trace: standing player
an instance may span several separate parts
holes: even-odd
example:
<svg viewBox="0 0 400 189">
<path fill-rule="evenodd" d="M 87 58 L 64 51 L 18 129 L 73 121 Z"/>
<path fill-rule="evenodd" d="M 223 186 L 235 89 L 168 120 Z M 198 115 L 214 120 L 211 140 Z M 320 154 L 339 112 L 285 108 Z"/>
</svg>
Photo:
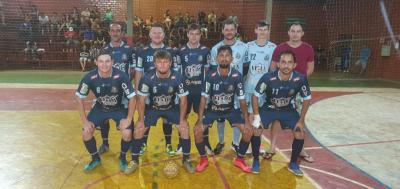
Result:
<svg viewBox="0 0 400 189">
<path fill-rule="evenodd" d="M 105 51 L 112 55 L 114 62 L 113 67 L 125 73 L 130 80 L 131 81 L 133 77 L 132 76 L 136 61 L 136 54 L 133 49 L 122 41 L 122 32 L 120 24 L 112 23 L 109 27 L 109 33 L 111 40 L 111 42 L 103 48 Z M 98 150 L 100 154 L 107 152 L 109 149 L 109 143 L 108 139 L 110 126 L 108 120 L 99 126 L 101 131 L 101 134 L 103 141 Z M 128 99 L 123 98 L 122 102 L 126 109 L 128 104 Z"/>
<path fill-rule="evenodd" d="M 247 109 L 243 87 L 242 76 L 236 69 L 230 66 L 232 62 L 232 51 L 231 47 L 226 45 L 219 47 L 217 55 L 218 67 L 208 73 L 203 86 L 201 101 L 200 102 L 199 115 L 195 130 L 195 143 L 200 155 L 200 161 L 196 168 L 196 172 L 202 172 L 208 165 L 208 158 L 205 153 L 205 145 L 203 141 L 203 133 L 206 127 L 210 127 L 214 121 L 220 118 L 228 119 L 232 127 L 238 128 L 242 134 L 242 138 L 240 142 L 237 157 L 234 162 L 234 165 L 246 172 L 251 172 L 251 168 L 246 165 L 244 158 L 246 152 L 249 145 L 252 134 L 252 129 L 249 123 Z M 240 109 L 236 109 L 234 106 L 234 96 L 236 95 L 240 102 Z M 209 102 L 206 109 L 206 98 L 208 98 Z"/>
<path fill-rule="evenodd" d="M 293 52 L 296 56 L 297 61 L 297 65 L 294 70 L 302 74 L 307 78 L 311 76 L 314 70 L 314 51 L 311 45 L 301 40 L 304 34 L 303 26 L 299 23 L 292 23 L 289 28 L 288 33 L 289 37 L 289 41 L 281 44 L 275 49 L 272 61 L 271 70 L 276 70 L 277 63 L 279 58 L 278 55 L 283 52 L 289 50 Z M 264 159 L 270 159 L 275 153 L 276 141 L 278 136 L 279 130 L 279 122 L 274 122 L 272 126 L 271 132 L 272 136 L 270 149 L 264 155 Z M 303 149 L 300 156 L 305 160 L 311 163 L 315 160 Z M 296 98 L 296 104 L 299 108 L 301 105 L 301 98 Z"/>
<path fill-rule="evenodd" d="M 177 65 L 176 56 L 172 48 L 164 45 L 163 41 L 165 36 L 165 34 L 161 24 L 154 23 L 151 28 L 149 34 L 151 40 L 150 44 L 142 49 L 138 54 L 138 59 L 136 63 L 135 82 L 135 87 L 138 87 L 141 77 L 151 70 L 155 68 L 154 62 L 153 61 L 155 52 L 162 50 L 166 50 L 172 55 L 173 61 L 173 65 L 174 69 L 177 69 Z M 164 119 L 163 124 L 163 129 L 165 137 L 166 145 L 166 151 L 170 156 L 174 156 L 175 152 L 172 147 L 171 143 L 172 125 L 168 123 Z M 148 136 L 150 129 L 148 129 L 144 135 L 143 141 L 143 145 L 140 152 L 141 156 L 146 151 L 147 147 L 147 142 Z"/>
<path fill-rule="evenodd" d="M 76 92 L 78 104 L 78 110 L 83 124 L 82 133 L 83 140 L 86 148 L 92 157 L 92 161 L 84 167 L 84 171 L 90 171 L 101 164 L 100 157 L 96 148 L 96 142 L 93 136 L 95 128 L 95 125 L 98 125 L 109 119 L 112 119 L 117 122 L 117 127 L 121 132 L 122 137 L 121 141 L 120 164 L 120 170 L 124 172 L 127 166 L 126 153 L 129 149 L 132 135 L 133 124 L 131 124 L 134 110 L 135 108 L 135 93 L 131 83 L 127 76 L 122 72 L 112 67 L 113 63 L 112 56 L 103 51 L 96 59 L 96 65 L 99 67 L 85 75 L 80 84 Z M 90 91 L 93 92 L 97 100 L 95 104 L 88 115 L 86 115 L 83 99 L 87 97 Z M 128 110 L 124 108 L 121 102 L 124 97 L 129 99 L 129 103 Z"/>
<path fill-rule="evenodd" d="M 223 25 L 222 33 L 225 39 L 221 41 L 214 46 L 211 51 L 211 61 L 210 63 L 211 69 L 215 69 L 217 66 L 217 54 L 218 48 L 225 45 L 231 46 L 233 59 L 231 67 L 237 69 L 235 70 L 239 71 L 243 76 L 244 70 L 247 70 L 248 66 L 245 61 L 245 57 L 247 53 L 247 45 L 241 41 L 234 39 L 237 32 L 237 26 L 235 22 L 227 18 Z M 219 141 L 214 150 L 214 153 L 217 155 L 221 153 L 225 144 L 224 141 L 224 131 L 225 123 L 224 125 L 225 120 L 222 119 L 217 120 L 218 137 L 218 141 Z M 233 134 L 232 149 L 238 152 L 238 146 L 239 142 L 240 132 L 238 128 L 234 127 L 233 130 Z M 235 107 L 239 109 L 238 101 L 236 98 L 235 103 Z"/>
<path fill-rule="evenodd" d="M 192 24 L 189 25 L 187 34 L 188 40 L 187 44 L 182 47 L 179 51 L 178 56 L 178 60 L 184 80 L 183 80 L 189 92 L 187 99 L 188 100 L 187 115 L 189 114 L 192 109 L 196 113 L 198 113 L 202 87 L 205 75 L 209 68 L 210 52 L 208 48 L 200 44 L 201 33 L 199 24 Z M 204 135 L 204 139 L 208 152 L 211 153 L 211 147 L 209 143 L 208 134 L 208 129 L 206 129 Z M 177 153 L 180 153 L 181 149 L 179 145 L 178 147 Z"/>
<path fill-rule="evenodd" d="M 182 145 L 183 153 L 183 158 L 182 162 L 184 167 L 188 172 L 192 173 L 195 171 L 189 159 L 190 153 L 190 148 L 189 127 L 186 118 L 187 98 L 188 92 L 185 88 L 181 75 L 176 71 L 170 69 L 172 61 L 171 54 L 164 50 L 160 50 L 154 54 L 156 70 L 151 70 L 148 72 L 141 78 L 138 91 L 139 96 L 138 105 L 139 118 L 134 131 L 133 147 L 132 154 L 134 163 L 129 165 L 126 172 L 128 174 L 135 171 L 138 168 L 140 147 L 141 147 L 144 134 L 150 127 L 156 125 L 158 118 L 163 118 L 170 123 L 177 125 L 180 135 L 180 144 Z M 179 106 L 175 103 L 175 99 L 178 95 L 179 99 Z M 145 104 L 148 98 L 149 103 Z"/>
<path fill-rule="evenodd" d="M 278 70 L 264 75 L 260 80 L 257 85 L 254 93 L 252 102 L 253 106 L 254 116 L 253 126 L 262 130 L 261 123 L 264 129 L 268 129 L 270 123 L 274 121 L 279 121 L 284 129 L 292 129 L 294 138 L 292 145 L 292 152 L 288 170 L 295 174 L 297 176 L 303 176 L 303 173 L 297 163 L 297 159 L 304 145 L 304 134 L 305 118 L 311 99 L 311 92 L 306 78 L 301 74 L 299 72 L 293 71 L 296 66 L 296 57 L 294 53 L 288 50 L 283 52 L 279 55 Z M 297 112 L 294 103 L 297 94 L 300 94 L 304 101 L 302 106 L 301 115 Z M 264 94 L 266 97 L 265 102 L 260 111 L 258 101 Z"/>
<path fill-rule="evenodd" d="M 255 28 L 255 32 L 257 36 L 257 39 L 248 43 L 247 42 L 248 50 L 248 54 L 246 57 L 246 62 L 249 62 L 249 70 L 245 82 L 244 89 L 245 87 L 246 100 L 247 106 L 248 104 L 249 120 L 252 121 L 253 119 L 253 111 L 251 103 L 252 96 L 255 88 L 259 80 L 264 74 L 268 72 L 272 58 L 273 53 L 276 45 L 268 40 L 269 24 L 264 21 L 259 21 Z M 254 157 L 252 169 L 253 173 L 258 173 L 260 164 L 259 163 L 259 151 L 253 151 L 256 149 L 260 149 L 261 141 L 260 135 L 263 134 L 256 129 L 254 135 L 251 140 L 253 157 Z M 263 103 L 261 97 L 259 100 L 259 105 Z"/>
</svg>

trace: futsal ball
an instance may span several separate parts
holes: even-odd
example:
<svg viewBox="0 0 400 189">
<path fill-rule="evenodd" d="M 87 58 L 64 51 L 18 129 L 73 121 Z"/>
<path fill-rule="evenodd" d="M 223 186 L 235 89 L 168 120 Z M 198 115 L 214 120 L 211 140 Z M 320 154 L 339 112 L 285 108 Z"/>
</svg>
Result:
<svg viewBox="0 0 400 189">
<path fill-rule="evenodd" d="M 179 172 L 179 168 L 177 164 L 173 161 L 167 161 L 164 166 L 163 171 L 164 173 L 167 178 L 171 179 L 177 176 Z"/>
</svg>

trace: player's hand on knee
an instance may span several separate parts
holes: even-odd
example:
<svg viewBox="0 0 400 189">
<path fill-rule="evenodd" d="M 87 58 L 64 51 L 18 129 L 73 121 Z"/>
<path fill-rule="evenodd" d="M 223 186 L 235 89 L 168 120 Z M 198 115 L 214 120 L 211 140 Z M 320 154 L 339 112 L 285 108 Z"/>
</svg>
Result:
<svg viewBox="0 0 400 189">
<path fill-rule="evenodd" d="M 130 120 L 126 119 L 121 119 L 119 124 L 119 128 L 123 129 L 127 129 L 127 126 L 128 128 L 130 124 Z"/>
<path fill-rule="evenodd" d="M 252 127 L 253 125 L 253 127 L 258 129 L 261 125 L 261 119 L 259 114 L 257 114 L 253 116 Z"/>
</svg>

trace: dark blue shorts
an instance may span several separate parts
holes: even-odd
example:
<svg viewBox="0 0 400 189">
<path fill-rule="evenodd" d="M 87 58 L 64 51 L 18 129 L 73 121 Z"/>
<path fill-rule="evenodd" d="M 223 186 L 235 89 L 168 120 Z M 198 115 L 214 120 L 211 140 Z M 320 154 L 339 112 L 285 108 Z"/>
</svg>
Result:
<svg viewBox="0 0 400 189">
<path fill-rule="evenodd" d="M 145 118 L 144 122 L 146 127 L 155 126 L 159 118 L 163 118 L 170 124 L 179 124 L 180 120 L 180 116 L 179 107 L 175 106 L 168 110 L 156 110 L 150 107 L 147 107 L 146 105 L 144 118 Z"/>
<path fill-rule="evenodd" d="M 87 119 L 93 123 L 96 127 L 97 129 L 101 129 L 99 127 L 104 124 L 105 121 L 111 119 L 115 121 L 117 129 L 119 129 L 119 124 L 120 120 L 126 118 L 127 116 L 127 109 L 124 109 L 113 111 L 108 112 L 96 106 L 94 106 L 89 113 L 87 117 Z M 129 125 L 129 129 L 133 129 L 133 125 L 132 123 L 130 127 Z"/>
<path fill-rule="evenodd" d="M 187 97 L 187 114 L 188 114 L 192 111 L 192 107 L 195 113 L 198 113 L 200 102 L 201 96 L 200 94 L 196 95 L 190 95 L 190 93 Z"/>
<path fill-rule="evenodd" d="M 271 123 L 276 120 L 279 121 L 280 121 L 281 127 L 283 129 L 291 129 L 293 130 L 300 117 L 297 111 L 284 111 L 268 110 L 262 109 L 264 110 L 260 110 L 260 113 L 261 121 L 263 125 L 264 129 L 268 129 L 270 123 Z"/>
<path fill-rule="evenodd" d="M 245 122 L 241 112 L 239 109 L 237 109 L 227 112 L 219 112 L 207 111 L 207 109 L 204 113 L 203 120 L 203 124 L 206 125 L 211 125 L 215 120 L 224 119 L 224 120 L 227 119 L 232 127 L 234 125 L 240 124 L 244 124 Z"/>
</svg>

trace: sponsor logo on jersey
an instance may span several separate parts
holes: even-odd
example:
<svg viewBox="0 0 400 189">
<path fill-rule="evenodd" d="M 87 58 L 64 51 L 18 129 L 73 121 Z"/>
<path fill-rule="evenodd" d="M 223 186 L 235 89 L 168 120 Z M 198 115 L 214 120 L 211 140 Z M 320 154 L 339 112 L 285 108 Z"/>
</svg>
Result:
<svg viewBox="0 0 400 189">
<path fill-rule="evenodd" d="M 173 95 L 160 95 L 162 96 L 157 96 L 153 97 L 153 101 L 155 106 L 165 106 L 170 104 L 171 100 Z"/>
<path fill-rule="evenodd" d="M 233 94 L 228 94 L 223 93 L 216 95 L 212 96 L 212 98 L 213 104 L 218 105 L 226 105 L 232 102 L 232 98 Z"/>
<path fill-rule="evenodd" d="M 190 78 L 195 77 L 197 77 L 201 75 L 201 71 L 202 65 L 200 64 L 193 64 L 191 65 L 186 67 L 185 69 L 185 73 L 186 77 Z"/>
<path fill-rule="evenodd" d="M 115 106 L 117 103 L 117 99 L 118 95 L 110 96 L 106 95 L 106 96 L 99 97 L 97 100 L 103 105 L 108 106 Z"/>
<path fill-rule="evenodd" d="M 87 84 L 86 83 L 82 83 L 80 91 L 81 94 L 87 94 L 88 90 L 89 89 Z"/>
<path fill-rule="evenodd" d="M 259 63 L 257 64 L 251 65 L 251 73 L 258 74 L 262 74 L 264 73 L 266 69 L 265 70 L 265 66 L 262 65 L 264 64 Z"/>
<path fill-rule="evenodd" d="M 288 98 L 281 97 L 283 98 L 273 98 L 271 99 L 271 103 L 275 105 L 277 107 L 281 107 L 288 106 L 290 102 L 291 98 L 292 97 L 286 97 Z"/>
<path fill-rule="evenodd" d="M 235 57 L 236 59 L 240 59 L 241 57 L 240 53 L 236 53 Z"/>
<path fill-rule="evenodd" d="M 130 93 L 128 86 L 124 83 L 121 84 L 123 85 L 121 85 L 125 93 L 125 94 L 129 95 Z"/>
<path fill-rule="evenodd" d="M 270 60 L 270 56 L 267 54 L 264 58 L 265 62 L 266 61 Z"/>
</svg>

